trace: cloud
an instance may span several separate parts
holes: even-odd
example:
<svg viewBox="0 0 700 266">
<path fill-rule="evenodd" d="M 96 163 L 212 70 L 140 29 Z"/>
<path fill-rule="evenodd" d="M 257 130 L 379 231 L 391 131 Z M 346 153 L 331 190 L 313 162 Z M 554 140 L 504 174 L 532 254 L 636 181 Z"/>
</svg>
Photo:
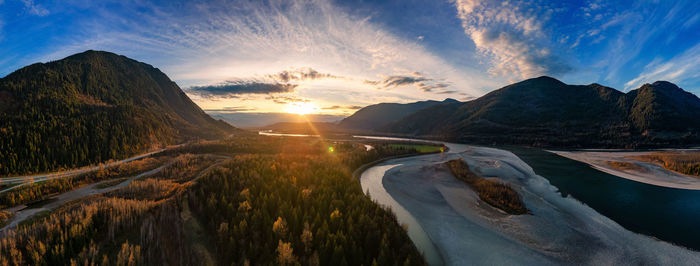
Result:
<svg viewBox="0 0 700 266">
<path fill-rule="evenodd" d="M 300 102 L 310 102 L 310 100 L 308 99 L 298 97 L 294 96 L 277 96 L 271 95 L 264 98 L 267 100 L 272 100 L 274 103 L 279 104 L 299 103 Z"/>
<path fill-rule="evenodd" d="M 450 86 L 449 84 L 445 83 L 439 83 L 441 82 L 435 83 L 426 83 L 422 82 L 417 84 L 418 88 L 426 92 L 433 92 L 434 89 L 440 89 L 445 88 Z M 447 94 L 457 92 L 453 90 L 443 90 L 435 93 L 442 94 Z"/>
<path fill-rule="evenodd" d="M 700 44 L 698 44 L 665 62 L 657 58 L 648 64 L 642 72 L 635 78 L 625 83 L 625 90 L 641 87 L 640 86 L 645 83 L 651 83 L 655 81 L 662 80 L 678 83 L 685 82 L 691 82 L 695 83 L 700 82 Z"/>
<path fill-rule="evenodd" d="M 284 83 L 288 83 L 292 81 L 302 81 L 322 79 L 340 79 L 344 77 L 342 77 L 326 73 L 321 73 L 311 68 L 302 68 L 282 71 L 278 73 L 265 75 L 265 77 L 280 82 Z"/>
<path fill-rule="evenodd" d="M 252 77 L 227 81 L 214 85 L 192 86 L 186 89 L 188 93 L 198 95 L 209 98 L 215 97 L 234 98 L 239 98 L 235 95 L 250 94 L 264 94 L 285 93 L 294 92 L 294 89 L 299 86 L 298 82 L 323 79 L 346 79 L 342 77 L 326 73 L 321 73 L 311 68 L 297 68 L 299 69 L 285 70 L 277 73 L 264 75 L 264 78 Z M 272 99 L 277 103 L 285 103 L 289 101 L 289 97 L 284 101 L 274 97 L 267 97 L 268 100 Z"/>
<path fill-rule="evenodd" d="M 22 0 L 23 3 L 28 13 L 39 16 L 45 16 L 49 14 L 49 12 L 50 11 L 38 4 L 34 3 L 34 0 Z M 3 3 L 1 2 L 0 2 L 1 5 Z"/>
<path fill-rule="evenodd" d="M 395 87 L 399 86 L 410 85 L 430 80 L 426 78 L 421 76 L 390 76 L 385 79 L 382 83 L 383 83 L 384 87 Z"/>
<path fill-rule="evenodd" d="M 491 67 L 489 71 L 492 75 L 503 76 L 515 76 L 519 78 L 525 78 L 543 75 L 560 75 L 571 71 L 572 67 L 564 60 L 556 55 L 555 48 L 543 26 L 543 22 L 548 20 L 552 10 L 544 8 L 530 8 L 524 3 L 493 1 L 467 0 L 453 0 L 465 32 L 474 42 L 478 51 L 490 61 Z"/>
<path fill-rule="evenodd" d="M 386 89 L 393 88 L 401 86 L 414 86 L 424 92 L 434 92 L 433 89 L 441 89 L 446 88 L 450 86 L 450 84 L 434 79 L 425 77 L 422 73 L 418 72 L 414 72 L 407 75 L 400 75 L 384 76 L 382 80 L 369 80 L 363 81 L 367 84 L 373 85 L 377 87 L 377 89 Z M 437 93 L 443 94 L 446 92 L 442 91 Z"/>
<path fill-rule="evenodd" d="M 221 84 L 204 86 L 196 86 L 190 87 L 185 90 L 189 93 L 208 98 L 214 97 L 233 98 L 232 96 L 243 94 L 261 94 L 284 93 L 293 92 L 296 85 L 292 84 L 270 83 L 265 83 L 254 81 L 228 81 Z"/>
<path fill-rule="evenodd" d="M 202 109 L 206 112 L 226 113 L 233 113 L 249 111 L 254 111 L 257 109 L 255 108 L 246 107 L 242 106 L 235 106 L 233 107 L 225 107 L 218 109 Z"/>
<path fill-rule="evenodd" d="M 279 79 L 280 84 L 287 80 L 305 88 L 327 88 L 330 80 L 352 79 L 356 82 L 334 82 L 333 87 L 351 91 L 371 92 L 374 87 L 362 85 L 362 80 L 370 80 L 382 75 L 420 71 L 433 78 L 451 83 L 455 89 L 479 96 L 489 89 L 502 85 L 499 81 L 484 77 L 482 71 L 470 66 L 455 65 L 436 55 L 415 38 L 401 38 L 375 23 L 365 14 L 341 8 L 326 0 L 271 0 L 267 1 L 188 1 L 174 5 L 159 3 L 147 3 L 115 12 L 98 2 L 90 3 L 100 20 L 87 20 L 75 26 L 82 29 L 68 38 L 56 41 L 55 52 L 46 54 L 34 61 L 48 61 L 89 49 L 96 49 L 113 51 L 157 66 L 184 87 L 203 84 L 214 84 L 240 77 L 260 77 L 264 79 Z M 325 83 L 316 87 L 295 79 L 315 80 L 317 84 Z M 416 90 L 420 97 L 431 97 L 431 95 L 420 95 L 424 91 Z M 293 69 L 286 72 L 278 73 L 280 69 Z"/>
<path fill-rule="evenodd" d="M 357 110 L 362 108 L 362 106 L 356 105 L 349 105 L 343 106 L 339 105 L 335 105 L 333 106 L 323 107 L 320 109 L 325 110 Z"/>
</svg>

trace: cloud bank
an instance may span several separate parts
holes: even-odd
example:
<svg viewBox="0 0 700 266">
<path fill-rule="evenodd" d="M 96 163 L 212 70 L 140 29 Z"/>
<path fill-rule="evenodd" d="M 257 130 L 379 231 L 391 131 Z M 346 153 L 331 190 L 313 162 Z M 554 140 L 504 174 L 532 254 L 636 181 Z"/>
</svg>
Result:
<svg viewBox="0 0 700 266">
<path fill-rule="evenodd" d="M 253 81 L 249 82 L 239 81 L 228 81 L 219 85 L 198 86 L 194 86 L 185 90 L 189 93 L 195 94 L 207 98 L 218 97 L 227 98 L 231 98 L 234 96 L 242 94 L 262 94 L 285 93 L 293 92 L 296 85 L 292 84 L 270 83 L 265 83 Z"/>
</svg>

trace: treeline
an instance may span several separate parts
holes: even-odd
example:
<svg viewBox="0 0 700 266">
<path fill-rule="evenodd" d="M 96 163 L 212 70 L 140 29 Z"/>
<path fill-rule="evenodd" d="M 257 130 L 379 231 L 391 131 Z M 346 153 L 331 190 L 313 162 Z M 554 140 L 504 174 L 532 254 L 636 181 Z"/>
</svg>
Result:
<svg viewBox="0 0 700 266">
<path fill-rule="evenodd" d="M 54 265 L 59 264 L 142 265 L 165 264 L 173 265 L 230 264 L 251 265 L 425 265 L 424 260 L 392 213 L 382 208 L 362 193 L 359 183 L 351 177 L 351 172 L 357 166 L 381 157 L 412 152 L 404 150 L 393 150 L 389 144 L 373 144 L 375 149 L 368 151 L 360 144 L 348 142 L 328 142 L 315 139 L 260 138 L 251 138 L 263 150 L 276 152 L 258 154 L 228 153 L 229 159 L 188 155 L 179 156 L 171 171 L 134 181 L 124 188 L 71 203 L 41 218 L 21 224 L 16 231 L 11 231 L 0 240 L 0 265 Z M 219 148 L 253 144 L 215 143 Z M 191 181 L 201 175 L 196 182 Z"/>
<path fill-rule="evenodd" d="M 485 179 L 473 173 L 465 162 L 460 159 L 454 159 L 445 163 L 456 177 L 469 185 L 478 195 L 480 199 L 489 204 L 510 214 L 526 214 L 530 212 L 526 207 L 517 192 L 508 185 L 497 181 Z"/>
</svg>

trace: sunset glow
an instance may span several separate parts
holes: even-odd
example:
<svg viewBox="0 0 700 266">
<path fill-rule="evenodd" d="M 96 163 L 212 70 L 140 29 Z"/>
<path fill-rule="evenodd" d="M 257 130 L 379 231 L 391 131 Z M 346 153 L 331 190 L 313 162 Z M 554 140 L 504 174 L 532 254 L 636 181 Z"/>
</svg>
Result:
<svg viewBox="0 0 700 266">
<path fill-rule="evenodd" d="M 314 104 L 310 102 L 293 102 L 295 103 L 291 103 L 287 104 L 287 108 L 284 110 L 288 113 L 303 115 L 315 113 L 319 110 L 318 109 L 315 104 Z"/>
</svg>

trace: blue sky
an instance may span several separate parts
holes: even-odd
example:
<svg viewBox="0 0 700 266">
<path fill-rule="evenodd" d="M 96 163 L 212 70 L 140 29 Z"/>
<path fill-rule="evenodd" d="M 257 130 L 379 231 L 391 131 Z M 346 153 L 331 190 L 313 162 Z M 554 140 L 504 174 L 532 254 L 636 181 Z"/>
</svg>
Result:
<svg viewBox="0 0 700 266">
<path fill-rule="evenodd" d="M 55 60 L 89 49 L 112 51 L 154 65 L 165 72 L 205 109 L 230 110 L 234 112 L 276 112 L 299 108 L 319 113 L 348 114 L 362 106 L 378 102 L 406 102 L 425 99 L 441 100 L 447 97 L 464 100 L 479 96 L 513 82 L 542 75 L 549 75 L 571 84 L 598 83 L 625 91 L 659 80 L 668 80 L 693 93 L 700 94 L 700 1 L 507 1 L 455 0 L 335 1 L 313 0 L 225 1 L 104 1 L 73 0 L 55 1 L 23 0 L 0 0 L 0 77 L 28 64 Z"/>
</svg>

